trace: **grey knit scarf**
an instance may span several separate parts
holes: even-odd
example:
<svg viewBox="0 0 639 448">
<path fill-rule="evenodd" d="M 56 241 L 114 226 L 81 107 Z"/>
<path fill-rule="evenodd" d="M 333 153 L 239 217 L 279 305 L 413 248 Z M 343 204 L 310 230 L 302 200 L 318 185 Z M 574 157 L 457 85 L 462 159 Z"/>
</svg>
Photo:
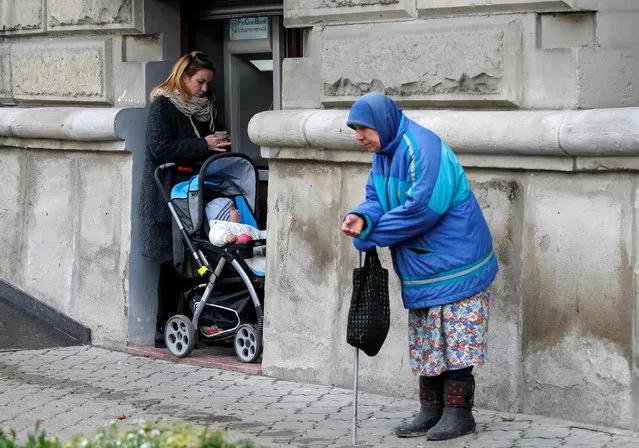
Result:
<svg viewBox="0 0 639 448">
<path fill-rule="evenodd" d="M 158 96 L 163 96 L 169 99 L 176 107 L 176 108 L 190 119 L 196 134 L 199 138 L 200 135 L 192 120 L 193 116 L 198 121 L 204 123 L 208 122 L 210 131 L 215 132 L 215 126 L 214 122 L 217 112 L 208 97 L 200 97 L 192 96 L 189 102 L 184 101 L 180 92 L 176 90 L 172 92 L 170 92 L 164 89 L 159 89 L 154 93 L 154 98 Z"/>
</svg>

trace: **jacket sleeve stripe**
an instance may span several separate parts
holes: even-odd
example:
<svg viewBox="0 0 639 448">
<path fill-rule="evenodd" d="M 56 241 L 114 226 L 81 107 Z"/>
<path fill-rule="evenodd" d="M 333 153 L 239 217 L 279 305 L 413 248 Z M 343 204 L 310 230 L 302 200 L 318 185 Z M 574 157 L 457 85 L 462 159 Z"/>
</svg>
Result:
<svg viewBox="0 0 639 448">
<path fill-rule="evenodd" d="M 457 175 L 456 170 L 456 166 L 450 158 L 443 140 L 440 144 L 440 152 L 441 154 L 439 170 L 432 194 L 428 205 L 430 209 L 441 215 L 443 215 L 448 209 L 456 192 L 456 179 Z M 457 166 L 460 170 L 462 166 Z"/>
<path fill-rule="evenodd" d="M 491 249 L 490 253 L 485 257 L 473 265 L 467 266 L 460 268 L 435 275 L 416 280 L 403 280 L 403 284 L 407 286 L 414 285 L 425 285 L 437 283 L 449 280 L 453 280 L 470 274 L 480 269 L 494 259 L 494 250 Z"/>
<path fill-rule="evenodd" d="M 407 131 L 403 137 L 403 142 L 407 148 L 408 164 L 409 162 L 407 180 L 411 186 L 406 193 L 408 198 L 414 199 L 414 191 L 416 184 L 418 175 L 419 163 L 418 159 L 420 154 L 415 150 L 416 147 L 413 143 L 411 136 L 409 136 Z"/>
</svg>

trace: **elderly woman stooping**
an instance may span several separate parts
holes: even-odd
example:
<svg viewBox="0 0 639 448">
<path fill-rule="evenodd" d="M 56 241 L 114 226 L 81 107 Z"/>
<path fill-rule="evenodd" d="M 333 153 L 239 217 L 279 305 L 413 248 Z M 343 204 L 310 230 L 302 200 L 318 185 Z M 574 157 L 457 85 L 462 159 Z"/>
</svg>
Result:
<svg viewBox="0 0 639 448">
<path fill-rule="evenodd" d="M 160 274 L 158 284 L 158 305 L 156 325 L 155 346 L 164 347 L 164 324 L 175 313 L 183 281 L 172 264 L 172 245 L 171 216 L 153 177 L 155 169 L 161 164 L 169 162 L 187 163 L 202 162 L 212 155 L 213 151 L 225 152 L 230 143 L 229 137 L 214 135 L 216 112 L 207 94 L 208 84 L 212 81 L 215 69 L 204 53 L 194 51 L 183 56 L 176 62 L 169 77 L 152 91 L 146 131 L 146 157 L 143 174 L 139 215 L 142 232 L 142 255 L 149 260 L 160 264 Z M 168 192 L 178 180 L 169 173 L 163 181 Z"/>
<path fill-rule="evenodd" d="M 475 387 L 472 368 L 485 362 L 489 293 L 485 290 L 493 281 L 498 269 L 489 229 L 462 167 L 454 153 L 437 135 L 407 118 L 393 100 L 379 93 L 369 93 L 360 98 L 351 108 L 347 124 L 356 131 L 356 138 L 373 156 L 373 165 L 366 187 L 366 200 L 345 217 L 341 231 L 354 238 L 355 247 L 362 251 L 389 246 L 394 268 L 401 282 L 404 306 L 409 310 L 409 351 L 412 370 L 419 378 L 420 411 L 408 422 L 394 429 L 400 438 L 427 435 L 428 440 L 445 440 L 473 432 L 476 425 L 471 411 Z"/>
</svg>

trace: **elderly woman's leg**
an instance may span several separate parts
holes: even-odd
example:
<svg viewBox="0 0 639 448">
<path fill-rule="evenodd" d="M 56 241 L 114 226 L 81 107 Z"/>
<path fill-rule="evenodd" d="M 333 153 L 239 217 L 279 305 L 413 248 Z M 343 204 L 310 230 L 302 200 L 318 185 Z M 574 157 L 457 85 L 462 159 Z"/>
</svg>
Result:
<svg viewBox="0 0 639 448">
<path fill-rule="evenodd" d="M 436 425 L 442 414 L 443 409 L 444 379 L 442 375 L 433 377 L 419 376 L 419 389 L 420 409 L 418 413 L 414 416 L 412 420 L 395 428 L 395 432 L 398 437 L 417 437 L 426 435 L 431 428 Z"/>
<path fill-rule="evenodd" d="M 445 372 L 442 376 L 445 376 L 443 397 L 444 407 L 441 418 L 434 427 L 428 431 L 427 436 L 428 440 L 446 440 L 462 436 L 474 432 L 476 425 L 472 412 L 472 408 L 474 404 L 474 398 L 475 382 L 472 373 L 472 367 Z"/>
</svg>

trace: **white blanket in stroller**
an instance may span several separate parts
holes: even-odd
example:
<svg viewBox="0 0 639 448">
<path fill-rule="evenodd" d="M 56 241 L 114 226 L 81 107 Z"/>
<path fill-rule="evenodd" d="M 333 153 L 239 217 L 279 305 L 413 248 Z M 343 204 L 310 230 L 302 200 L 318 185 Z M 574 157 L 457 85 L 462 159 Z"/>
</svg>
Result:
<svg viewBox="0 0 639 448">
<path fill-rule="evenodd" d="M 210 220 L 209 240 L 216 246 L 221 247 L 227 244 L 226 237 L 230 232 L 235 235 L 246 234 L 250 236 L 254 239 L 266 239 L 266 231 L 259 230 L 250 225 L 219 220 Z M 253 249 L 253 258 L 243 259 L 255 275 L 265 276 L 266 260 L 264 246 L 260 246 Z"/>
<path fill-rule="evenodd" d="M 228 198 L 215 198 L 206 205 L 206 213 L 210 229 L 208 236 L 212 244 L 221 247 L 227 244 L 226 236 L 230 233 L 236 235 L 247 234 L 253 239 L 267 239 L 266 230 L 260 230 L 255 227 L 248 224 L 230 222 L 230 210 L 234 208 L 233 201 Z M 266 260 L 264 246 L 260 246 L 254 249 L 252 258 L 244 260 L 251 270 L 257 275 L 264 276 Z"/>
<path fill-rule="evenodd" d="M 238 236 L 242 234 L 247 234 L 253 239 L 266 239 L 266 231 L 259 230 L 254 227 L 247 224 L 237 223 L 215 219 L 209 221 L 210 230 L 209 233 L 209 239 L 211 243 L 219 247 L 221 247 L 227 244 L 227 235 L 232 234 Z"/>
</svg>

